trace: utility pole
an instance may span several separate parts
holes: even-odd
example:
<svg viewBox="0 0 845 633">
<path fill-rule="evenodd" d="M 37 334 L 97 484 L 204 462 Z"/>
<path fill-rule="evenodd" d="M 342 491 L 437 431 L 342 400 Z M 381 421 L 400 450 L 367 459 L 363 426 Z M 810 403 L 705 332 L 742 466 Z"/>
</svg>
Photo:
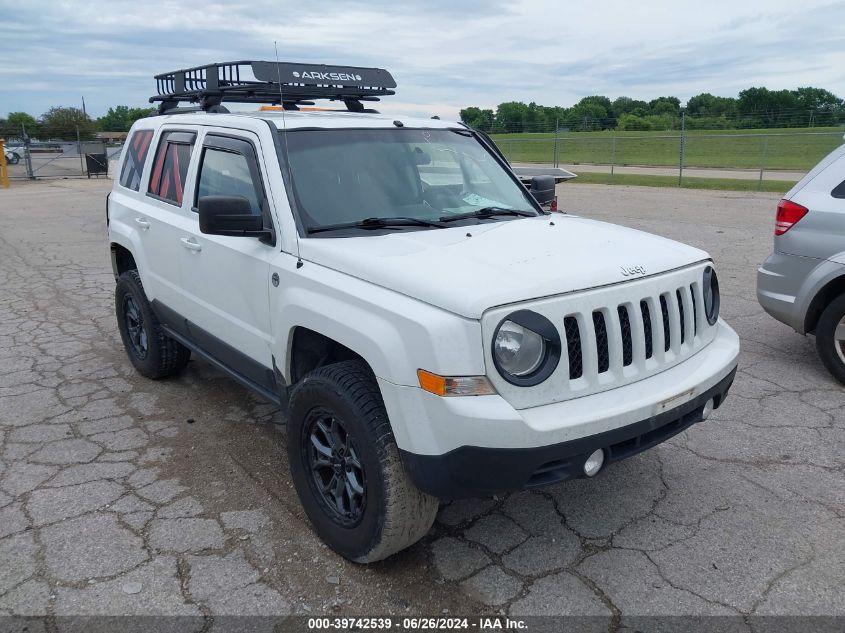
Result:
<svg viewBox="0 0 845 633">
<path fill-rule="evenodd" d="M 77 150 L 79 155 L 80 161 L 80 173 L 82 176 L 85 172 L 85 168 L 83 160 L 82 151 L 82 147 L 80 133 L 78 125 L 76 127 L 77 146 Z"/>
<path fill-rule="evenodd" d="M 27 132 L 24 123 L 21 124 L 23 142 L 24 144 L 24 155 L 27 175 L 30 180 L 35 180 L 35 178 L 31 154 L 31 139 Z"/>
<path fill-rule="evenodd" d="M 85 103 L 84 96 L 82 96 L 82 109 L 83 113 L 87 115 L 86 107 Z"/>
</svg>

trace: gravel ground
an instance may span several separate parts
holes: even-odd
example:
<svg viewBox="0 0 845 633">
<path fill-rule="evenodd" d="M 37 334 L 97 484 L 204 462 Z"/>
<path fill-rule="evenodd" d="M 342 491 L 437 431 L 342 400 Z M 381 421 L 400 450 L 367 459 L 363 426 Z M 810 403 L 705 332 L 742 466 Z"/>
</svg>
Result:
<svg viewBox="0 0 845 633">
<path fill-rule="evenodd" d="M 564 184 L 559 191 L 563 209 L 652 231 L 708 249 L 716 260 L 723 292 L 723 314 L 744 339 L 739 371 L 728 401 L 710 420 L 635 458 L 611 466 L 595 480 L 567 482 L 541 491 L 446 504 L 430 534 L 419 544 L 385 562 L 366 567 L 350 564 L 328 551 L 312 533 L 293 491 L 286 463 L 282 415 L 200 360 L 178 379 L 152 383 L 133 372 L 121 347 L 112 308 L 113 285 L 104 226 L 104 197 L 110 181 L 23 182 L 0 194 L 0 613 L 50 617 L 27 623 L 30 631 L 69 628 L 63 616 L 141 614 L 197 616 L 177 628 L 226 630 L 224 615 L 480 614 L 596 616 L 603 631 L 651 615 L 845 615 L 845 390 L 829 378 L 816 359 L 812 338 L 803 338 L 763 314 L 754 297 L 755 269 L 770 250 L 775 195 Z M 744 618 L 738 628 L 754 627 L 754 619 Z"/>
</svg>

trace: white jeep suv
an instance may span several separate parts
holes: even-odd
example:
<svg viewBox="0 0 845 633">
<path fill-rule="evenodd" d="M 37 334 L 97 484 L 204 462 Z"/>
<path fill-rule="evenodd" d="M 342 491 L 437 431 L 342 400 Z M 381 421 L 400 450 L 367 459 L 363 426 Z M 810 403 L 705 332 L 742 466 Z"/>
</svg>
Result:
<svg viewBox="0 0 845 633">
<path fill-rule="evenodd" d="M 378 115 L 362 106 L 396 87 L 385 70 L 240 61 L 159 75 L 160 116 L 139 120 L 132 128 L 108 204 L 108 230 L 115 276 L 117 323 L 131 363 L 145 376 L 158 379 L 182 371 L 193 352 L 285 410 L 290 468 L 299 497 L 316 531 L 337 552 L 360 563 L 381 559 L 414 543 L 429 530 L 441 499 L 488 495 L 595 475 L 607 464 L 650 448 L 705 418 L 724 401 L 737 367 L 738 335 L 719 318 L 718 284 L 711 259 L 698 249 L 630 229 L 544 210 L 483 135 L 454 122 Z M 225 101 L 282 104 L 276 110 L 226 113 Z M 319 97 L 344 101 L 344 110 L 308 112 L 306 103 Z M 198 101 L 198 108 L 175 108 L 179 101 Z"/>
</svg>

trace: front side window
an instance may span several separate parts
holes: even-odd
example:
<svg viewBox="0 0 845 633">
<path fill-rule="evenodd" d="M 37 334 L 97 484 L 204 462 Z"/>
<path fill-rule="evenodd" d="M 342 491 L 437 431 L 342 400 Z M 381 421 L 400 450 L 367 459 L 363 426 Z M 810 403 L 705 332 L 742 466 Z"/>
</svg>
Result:
<svg viewBox="0 0 845 633">
<path fill-rule="evenodd" d="M 250 165 L 246 157 L 241 153 L 218 148 L 208 147 L 204 151 L 200 172 L 197 193 L 198 198 L 209 196 L 240 196 L 249 201 L 253 215 L 261 215 L 259 189 L 250 169 Z"/>
<path fill-rule="evenodd" d="M 183 200 L 184 188 L 194 142 L 196 134 L 186 132 L 165 132 L 162 136 L 158 147 L 149 186 L 149 193 L 162 200 L 181 206 Z"/>
<path fill-rule="evenodd" d="M 350 227 L 351 235 L 372 229 L 379 219 L 401 218 L 406 224 L 393 227 L 408 230 L 439 227 L 452 221 L 465 222 L 498 221 L 539 214 L 524 187 L 510 175 L 485 147 L 466 131 L 442 129 L 397 129 L 352 129 L 291 130 L 287 132 L 287 147 L 294 193 L 299 211 L 309 233 L 320 233 L 328 227 L 366 221 L 369 227 Z M 490 210 L 498 211 L 498 215 L 490 215 Z"/>
<path fill-rule="evenodd" d="M 831 191 L 831 195 L 836 198 L 845 198 L 845 180 L 838 185 Z"/>
</svg>

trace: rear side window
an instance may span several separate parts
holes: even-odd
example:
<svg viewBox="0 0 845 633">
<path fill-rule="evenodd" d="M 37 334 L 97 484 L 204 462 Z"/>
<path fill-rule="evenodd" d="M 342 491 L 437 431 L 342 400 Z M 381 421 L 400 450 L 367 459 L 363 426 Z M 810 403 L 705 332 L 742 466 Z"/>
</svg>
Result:
<svg viewBox="0 0 845 633">
<path fill-rule="evenodd" d="M 261 201 L 263 197 L 263 190 L 259 175 L 255 166 L 254 153 L 249 143 L 226 139 L 228 147 L 205 147 L 203 155 L 197 189 L 197 199 L 208 196 L 240 196 L 249 201 L 253 215 L 261 215 Z"/>
<path fill-rule="evenodd" d="M 162 135 L 156 154 L 149 186 L 149 193 L 162 200 L 177 205 L 182 205 L 185 182 L 196 135 L 191 132 L 167 132 Z"/>
<path fill-rule="evenodd" d="M 845 181 L 843 181 L 832 190 L 831 195 L 836 198 L 845 198 Z"/>
<path fill-rule="evenodd" d="M 126 154 L 119 180 L 119 184 L 124 187 L 135 191 L 139 191 L 141 177 L 149 147 L 153 136 L 153 130 L 136 130 L 127 141 L 124 150 Z"/>
</svg>

